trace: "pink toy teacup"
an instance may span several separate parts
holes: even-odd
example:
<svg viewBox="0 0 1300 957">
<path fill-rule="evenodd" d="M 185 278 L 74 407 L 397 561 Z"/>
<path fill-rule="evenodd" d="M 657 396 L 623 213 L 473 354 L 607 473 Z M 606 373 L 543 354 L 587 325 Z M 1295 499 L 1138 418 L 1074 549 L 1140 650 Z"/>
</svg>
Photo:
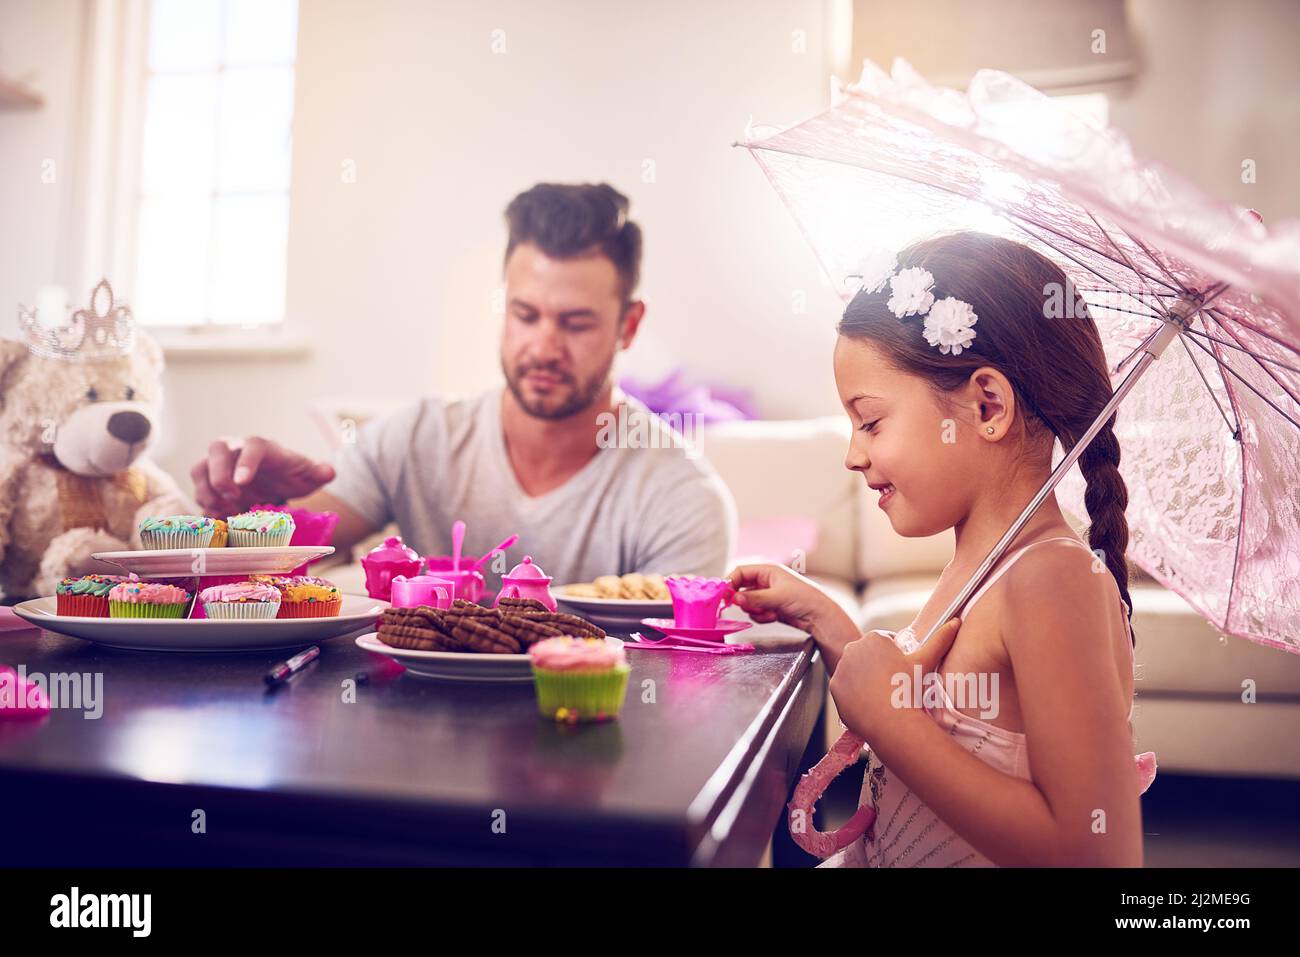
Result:
<svg viewBox="0 0 1300 957">
<path fill-rule="evenodd" d="M 664 579 L 672 600 L 675 625 L 685 628 L 715 628 L 721 609 L 732 603 L 734 590 L 727 579 L 696 576 L 670 576 Z"/>
<path fill-rule="evenodd" d="M 391 604 L 395 607 L 408 607 L 428 606 L 444 609 L 450 608 L 454 597 L 455 587 L 453 582 L 427 575 L 422 575 L 409 578 L 403 575 L 398 575 L 391 580 Z"/>
</svg>

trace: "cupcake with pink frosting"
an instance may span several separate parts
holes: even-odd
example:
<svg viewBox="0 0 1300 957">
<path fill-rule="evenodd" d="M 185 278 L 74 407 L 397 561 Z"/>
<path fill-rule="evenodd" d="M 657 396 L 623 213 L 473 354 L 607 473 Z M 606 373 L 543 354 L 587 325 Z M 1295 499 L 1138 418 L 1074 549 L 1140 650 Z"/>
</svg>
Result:
<svg viewBox="0 0 1300 957">
<path fill-rule="evenodd" d="M 202 590 L 199 594 L 205 616 L 210 619 L 269 619 L 277 617 L 281 602 L 280 590 L 269 584 L 253 581 L 245 581 L 232 583 L 213 585 Z"/>
<path fill-rule="evenodd" d="M 192 594 L 183 588 L 170 584 L 142 581 L 133 574 L 129 579 L 116 585 L 108 592 L 109 608 L 109 618 L 185 618 Z"/>
<path fill-rule="evenodd" d="M 624 699 L 630 671 L 622 645 L 615 640 L 571 637 L 566 636 L 542 640 L 531 646 L 529 651 L 540 713 L 545 717 L 567 722 L 608 720 L 618 716 Z"/>
</svg>

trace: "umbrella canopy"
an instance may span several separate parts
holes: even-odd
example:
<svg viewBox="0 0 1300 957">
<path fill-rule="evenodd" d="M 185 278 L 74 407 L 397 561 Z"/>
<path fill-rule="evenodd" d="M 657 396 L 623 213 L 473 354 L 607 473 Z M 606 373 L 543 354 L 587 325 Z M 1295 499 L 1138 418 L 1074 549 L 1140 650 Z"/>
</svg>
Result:
<svg viewBox="0 0 1300 957">
<path fill-rule="evenodd" d="M 868 62 L 858 83 L 837 95 L 830 108 L 787 130 L 750 128 L 744 141 L 792 213 L 822 265 L 845 298 L 852 297 L 860 262 L 935 234 L 971 228 L 1022 241 L 1060 265 L 1097 322 L 1122 402 L 1114 429 L 1124 450 L 1120 468 L 1129 490 L 1130 558 L 1224 632 L 1300 654 L 1296 622 L 1300 614 L 1300 221 L 1266 227 L 1249 211 L 1208 197 L 1172 172 L 1135 157 L 1124 135 L 1086 119 L 1007 74 L 982 70 L 965 93 L 931 86 L 904 62 L 896 61 L 891 75 Z M 1090 434 L 1073 450 L 1060 449 L 1055 477 L 1064 506 L 1084 516 L 1082 477 L 1066 472 Z M 1015 528 L 994 551 L 953 605 L 962 604 L 1013 538 Z M 1157 360 L 1141 349 L 1176 332 Z"/>
</svg>

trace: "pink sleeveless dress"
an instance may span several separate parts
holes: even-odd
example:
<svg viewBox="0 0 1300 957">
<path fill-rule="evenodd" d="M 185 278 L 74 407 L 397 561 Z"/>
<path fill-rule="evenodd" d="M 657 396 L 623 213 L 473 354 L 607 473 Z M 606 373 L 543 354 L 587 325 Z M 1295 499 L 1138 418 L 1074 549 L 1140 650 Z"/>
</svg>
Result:
<svg viewBox="0 0 1300 957">
<path fill-rule="evenodd" d="M 988 867 L 996 866 L 943 822 L 899 778 L 895 778 L 869 749 L 858 806 L 871 805 L 878 811 L 875 822 L 865 836 L 824 861 L 821 867 Z M 942 683 L 938 684 L 943 700 L 943 707 L 927 708 L 927 713 L 962 746 L 995 768 L 1022 779 L 1030 779 L 1026 735 L 1000 728 L 957 710 Z M 1075 538 L 1057 537 L 1028 544 L 1007 557 L 965 605 L 962 618 L 982 595 L 1030 548 L 1052 542 L 1069 542 L 1093 554 L 1084 543 Z M 1140 790 L 1145 792 L 1155 774 L 1155 754 L 1148 752 L 1136 757 Z M 896 642 L 914 640 L 910 626 L 897 633 L 888 633 Z M 1127 628 L 1127 606 L 1120 600 Z"/>
</svg>

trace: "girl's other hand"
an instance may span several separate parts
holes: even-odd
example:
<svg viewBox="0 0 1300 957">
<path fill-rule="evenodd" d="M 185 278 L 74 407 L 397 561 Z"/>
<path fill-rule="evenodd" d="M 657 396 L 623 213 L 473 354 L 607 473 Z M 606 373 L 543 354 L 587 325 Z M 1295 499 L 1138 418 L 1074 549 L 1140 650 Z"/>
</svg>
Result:
<svg viewBox="0 0 1300 957">
<path fill-rule="evenodd" d="M 924 700 L 925 688 L 912 689 L 917 664 L 923 677 L 939 670 L 961 627 L 961 619 L 955 616 L 937 630 L 931 638 L 918 648 L 908 653 L 900 649 L 889 634 L 872 630 L 844 648 L 828 688 L 845 727 L 868 740 L 900 712 L 893 706 L 897 681 L 902 683 L 904 707 L 911 707 L 911 702 Z"/>
</svg>

